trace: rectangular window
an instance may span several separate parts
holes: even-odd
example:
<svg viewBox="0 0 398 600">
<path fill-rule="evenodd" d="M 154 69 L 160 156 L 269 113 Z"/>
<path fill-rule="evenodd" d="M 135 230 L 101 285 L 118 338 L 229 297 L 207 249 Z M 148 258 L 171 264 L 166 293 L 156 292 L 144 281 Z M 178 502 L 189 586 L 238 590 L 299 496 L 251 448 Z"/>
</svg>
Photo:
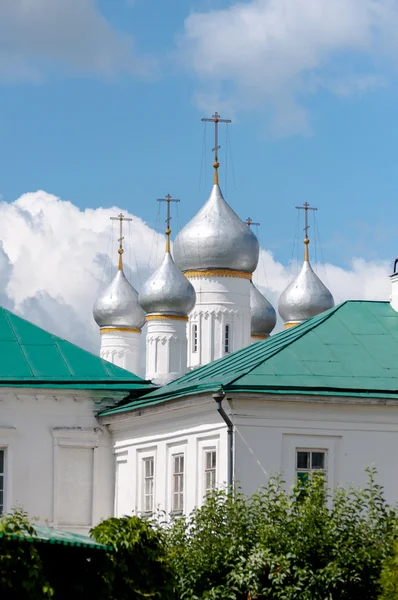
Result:
<svg viewBox="0 0 398 600">
<path fill-rule="evenodd" d="M 143 511 L 146 513 L 152 513 L 154 509 L 154 457 L 147 457 L 143 459 Z"/>
<path fill-rule="evenodd" d="M 0 514 L 2 514 L 4 510 L 4 490 L 5 470 L 5 452 L 4 450 L 0 450 Z"/>
<path fill-rule="evenodd" d="M 193 324 L 192 327 L 192 352 L 197 352 L 198 348 L 198 328 L 197 324 Z"/>
<path fill-rule="evenodd" d="M 205 451 L 205 495 L 211 492 L 215 489 L 216 485 L 216 450 L 211 450 Z"/>
<path fill-rule="evenodd" d="M 172 502 L 172 512 L 179 512 L 183 511 L 184 507 L 184 454 L 178 454 L 173 456 L 173 475 Z"/>
<path fill-rule="evenodd" d="M 312 473 L 321 471 L 326 474 L 326 450 L 310 449 L 296 449 L 296 467 L 297 483 L 304 484 L 308 482 L 311 478 Z"/>
<path fill-rule="evenodd" d="M 225 325 L 225 335 L 224 340 L 225 352 L 227 355 L 230 351 L 230 325 Z"/>
</svg>

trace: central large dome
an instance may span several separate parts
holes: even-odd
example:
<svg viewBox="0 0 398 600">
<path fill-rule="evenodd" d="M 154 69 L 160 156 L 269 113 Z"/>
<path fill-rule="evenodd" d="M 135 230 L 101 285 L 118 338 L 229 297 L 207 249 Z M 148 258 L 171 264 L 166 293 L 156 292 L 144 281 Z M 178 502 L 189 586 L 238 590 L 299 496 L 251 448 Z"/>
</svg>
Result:
<svg viewBox="0 0 398 600">
<path fill-rule="evenodd" d="M 207 202 L 190 222 L 180 231 L 175 240 L 173 250 L 175 262 L 182 271 L 212 269 L 224 269 L 242 271 L 252 274 L 257 266 L 259 255 L 259 246 L 257 238 L 246 224 L 236 214 L 223 198 L 219 185 L 215 184 Z"/>
</svg>

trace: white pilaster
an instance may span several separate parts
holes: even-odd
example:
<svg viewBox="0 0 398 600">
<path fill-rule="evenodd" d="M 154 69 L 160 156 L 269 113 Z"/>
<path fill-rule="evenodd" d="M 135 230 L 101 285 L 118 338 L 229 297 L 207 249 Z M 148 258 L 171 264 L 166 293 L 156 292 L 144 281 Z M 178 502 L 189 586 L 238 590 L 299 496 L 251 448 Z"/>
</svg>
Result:
<svg viewBox="0 0 398 600">
<path fill-rule="evenodd" d="M 187 370 L 187 318 L 182 316 L 162 315 L 147 315 L 147 322 L 146 347 L 146 379 L 152 380 L 156 384 L 163 385 L 183 375 Z"/>
<path fill-rule="evenodd" d="M 210 362 L 251 344 L 250 282 L 248 278 L 237 275 L 233 272 L 225 274 L 213 274 L 209 271 L 203 272 L 198 271 L 193 274 L 188 272 L 187 277 L 196 290 L 196 304 L 189 316 L 188 331 L 188 368 L 194 368 Z M 228 324 L 229 352 L 226 352 L 225 343 L 225 329 Z M 197 325 L 198 341 L 196 351 L 194 344 L 194 329 Z"/>
<path fill-rule="evenodd" d="M 103 328 L 100 330 L 101 336 L 101 342 L 100 357 L 106 360 L 139 376 L 140 368 L 140 340 L 141 332 L 137 330 L 125 328 Z"/>
</svg>

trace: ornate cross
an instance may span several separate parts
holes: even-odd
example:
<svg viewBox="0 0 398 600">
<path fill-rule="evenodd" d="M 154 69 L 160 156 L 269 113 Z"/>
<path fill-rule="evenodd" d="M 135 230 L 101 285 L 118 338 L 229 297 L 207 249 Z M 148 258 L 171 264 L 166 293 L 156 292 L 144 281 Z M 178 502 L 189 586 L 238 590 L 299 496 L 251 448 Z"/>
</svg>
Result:
<svg viewBox="0 0 398 600">
<path fill-rule="evenodd" d="M 116 217 L 110 217 L 111 220 L 119 220 L 120 224 L 120 236 L 118 240 L 119 242 L 119 250 L 118 248 L 119 259 L 118 270 L 123 270 L 123 263 L 122 258 L 123 252 L 124 252 L 122 243 L 124 238 L 122 234 L 122 227 L 123 221 L 129 222 L 133 220 L 131 218 L 127 218 L 121 213 Z"/>
<path fill-rule="evenodd" d="M 304 241 L 305 247 L 305 251 L 304 260 L 308 261 L 309 259 L 308 246 L 309 242 L 308 231 L 310 227 L 308 223 L 308 211 L 310 210 L 315 211 L 318 209 L 314 207 L 311 207 L 309 203 L 305 202 L 302 206 L 296 206 L 296 209 L 305 211 L 305 225 L 304 229 L 305 233 L 305 237 Z"/>
<path fill-rule="evenodd" d="M 161 202 L 166 202 L 167 204 L 167 214 L 165 222 L 166 222 L 166 252 L 170 252 L 170 238 L 171 232 L 170 223 L 171 219 L 170 208 L 170 203 L 173 202 L 178 203 L 181 201 L 178 199 L 173 199 L 170 194 L 167 194 L 164 199 L 159 199 L 156 201 Z"/>
<path fill-rule="evenodd" d="M 249 229 L 252 225 L 256 226 L 260 226 L 260 223 L 255 222 L 249 217 L 248 217 L 245 222 L 246 222 L 249 227 Z"/>
<path fill-rule="evenodd" d="M 219 114 L 217 112 L 210 118 L 202 118 L 201 121 L 204 122 L 213 122 L 215 125 L 215 147 L 213 148 L 214 156 L 214 161 L 213 165 L 214 169 L 214 184 L 218 184 L 218 170 L 219 166 L 218 157 L 218 150 L 220 147 L 218 144 L 218 123 L 231 123 L 231 120 L 227 119 L 221 119 Z"/>
</svg>

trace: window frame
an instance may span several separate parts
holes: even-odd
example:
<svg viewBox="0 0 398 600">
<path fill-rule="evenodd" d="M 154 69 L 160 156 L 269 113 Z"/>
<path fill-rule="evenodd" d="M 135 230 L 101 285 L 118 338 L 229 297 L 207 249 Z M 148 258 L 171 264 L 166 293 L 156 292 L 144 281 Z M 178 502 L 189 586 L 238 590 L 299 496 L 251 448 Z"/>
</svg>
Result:
<svg viewBox="0 0 398 600">
<path fill-rule="evenodd" d="M 141 498 L 142 513 L 146 515 L 150 515 L 154 513 L 155 501 L 155 481 L 156 476 L 155 455 L 153 454 L 149 454 L 141 457 L 142 465 L 141 489 L 142 499 Z M 146 466 L 148 463 L 152 463 L 152 473 L 148 476 L 146 473 Z M 151 480 L 151 490 L 148 494 L 146 491 L 146 483 Z M 147 498 L 151 498 L 150 502 L 151 506 L 148 510 L 146 503 Z"/>
<path fill-rule="evenodd" d="M 135 465 L 135 471 L 132 475 L 133 494 L 135 507 L 136 512 L 141 513 L 144 515 L 149 515 L 154 513 L 158 504 L 157 497 L 157 488 L 158 484 L 157 479 L 158 467 L 158 445 L 150 444 L 137 447 L 136 450 L 134 465 Z M 154 474 L 153 479 L 153 511 L 149 512 L 145 510 L 144 495 L 144 477 L 145 473 L 144 468 L 144 461 L 149 458 L 153 458 L 153 470 Z"/>
<path fill-rule="evenodd" d="M 312 447 L 296 447 L 295 452 L 295 481 L 296 485 L 303 484 L 299 477 L 299 473 L 307 473 L 308 477 L 305 481 L 310 481 L 313 474 L 319 472 L 323 473 L 327 483 L 328 475 L 328 449 L 324 448 Z M 298 467 L 298 456 L 300 452 L 305 453 L 309 453 L 309 467 L 306 468 L 302 467 Z M 312 458 L 313 454 L 322 454 L 324 457 L 324 464 L 323 468 L 317 468 L 312 466 Z"/>
<path fill-rule="evenodd" d="M 217 449 L 214 445 L 214 447 L 205 447 L 203 450 L 203 482 L 204 496 L 205 496 L 213 492 L 217 487 L 217 476 L 218 458 L 218 454 Z M 211 460 L 211 467 L 208 466 L 207 461 L 208 455 L 214 455 L 215 456 L 214 467 Z M 212 481 L 212 485 L 208 488 L 207 481 L 207 474 L 210 473 L 210 477 Z"/>
<path fill-rule="evenodd" d="M 183 514 L 185 507 L 185 491 L 186 459 L 185 452 L 180 450 L 171 454 L 171 513 L 174 515 Z M 180 465 L 180 470 L 176 472 L 176 460 L 182 460 L 182 471 Z M 176 489 L 176 481 L 178 481 L 177 490 Z M 177 502 L 175 502 L 176 496 L 177 498 Z"/>
</svg>

